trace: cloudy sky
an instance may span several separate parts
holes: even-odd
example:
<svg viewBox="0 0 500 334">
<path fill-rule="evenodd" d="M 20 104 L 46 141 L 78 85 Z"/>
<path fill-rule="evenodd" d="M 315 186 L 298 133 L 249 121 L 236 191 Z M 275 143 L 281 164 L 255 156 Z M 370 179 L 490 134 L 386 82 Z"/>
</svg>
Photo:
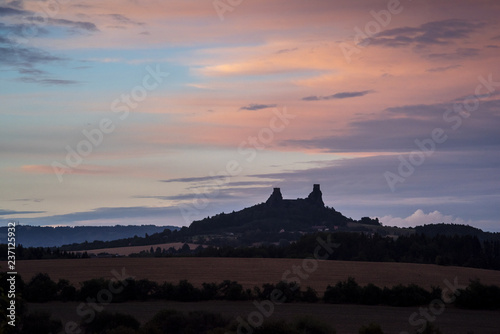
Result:
<svg viewBox="0 0 500 334">
<path fill-rule="evenodd" d="M 82 225 L 136 224 L 187 225 L 194 219 L 237 210 L 266 200 L 274 187 L 280 187 L 285 198 L 307 197 L 314 183 L 320 183 L 325 203 L 355 220 L 365 216 L 378 217 L 385 225 L 410 226 L 428 223 L 465 223 L 490 231 L 500 231 L 500 22 L 500 2 L 495 0 L 391 1 L 255 0 L 184 0 L 34 1 L 0 1 L 0 220 L 39 225 Z"/>
</svg>

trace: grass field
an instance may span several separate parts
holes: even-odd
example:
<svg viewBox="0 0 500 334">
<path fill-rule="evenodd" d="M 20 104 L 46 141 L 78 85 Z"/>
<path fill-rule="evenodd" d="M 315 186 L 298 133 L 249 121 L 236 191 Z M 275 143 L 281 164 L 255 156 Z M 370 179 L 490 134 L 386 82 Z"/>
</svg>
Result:
<svg viewBox="0 0 500 334">
<path fill-rule="evenodd" d="M 67 279 L 79 288 L 79 282 L 94 278 L 113 278 L 111 270 L 123 271 L 139 280 L 145 278 L 159 282 L 177 282 L 182 279 L 186 279 L 196 286 L 200 286 L 204 282 L 220 282 L 224 280 L 235 280 L 248 289 L 267 283 L 277 283 L 282 279 L 283 273 L 303 264 L 303 259 L 215 258 L 93 258 L 95 259 L 57 260 L 33 260 L 17 261 L 16 268 L 26 282 L 37 273 L 48 273 L 52 279 L 56 281 L 61 278 Z M 445 287 L 444 280 L 453 281 L 456 277 L 460 285 L 467 285 L 469 280 L 478 278 L 485 284 L 500 284 L 500 271 L 459 267 L 430 265 L 424 264 L 339 261 L 317 261 L 317 268 L 307 273 L 302 270 L 301 286 L 312 286 L 320 293 L 324 292 L 328 284 L 333 284 L 352 275 L 361 286 L 372 282 L 379 287 L 413 283 L 426 288 L 437 286 Z M 6 263 L 2 262 L 1 267 L 6 269 Z M 297 275 L 289 274 L 289 279 Z"/>
</svg>

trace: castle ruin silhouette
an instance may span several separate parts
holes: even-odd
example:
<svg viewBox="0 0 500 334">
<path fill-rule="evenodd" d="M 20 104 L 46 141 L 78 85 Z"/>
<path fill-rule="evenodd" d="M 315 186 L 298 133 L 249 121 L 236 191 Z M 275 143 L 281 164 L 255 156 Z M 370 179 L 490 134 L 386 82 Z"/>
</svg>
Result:
<svg viewBox="0 0 500 334">
<path fill-rule="evenodd" d="M 274 188 L 273 192 L 266 202 L 267 205 L 275 207 L 282 206 L 289 206 L 295 204 L 307 204 L 320 207 L 324 207 L 324 203 L 322 197 L 322 193 L 320 189 L 320 184 L 313 184 L 313 191 L 309 194 L 307 198 L 303 199 L 302 198 L 294 199 L 283 199 L 280 188 Z"/>
</svg>

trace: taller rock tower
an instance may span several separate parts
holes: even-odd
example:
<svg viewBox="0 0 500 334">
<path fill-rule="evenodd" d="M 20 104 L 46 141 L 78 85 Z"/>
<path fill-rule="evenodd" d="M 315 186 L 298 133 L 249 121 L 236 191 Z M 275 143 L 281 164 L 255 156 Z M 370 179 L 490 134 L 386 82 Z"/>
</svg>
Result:
<svg viewBox="0 0 500 334">
<path fill-rule="evenodd" d="M 324 203 L 322 199 L 322 193 L 320 189 L 320 185 L 318 184 L 314 184 L 313 186 L 313 190 L 309 195 L 307 198 L 307 202 L 308 201 L 312 204 L 319 206 L 324 207 Z"/>
</svg>

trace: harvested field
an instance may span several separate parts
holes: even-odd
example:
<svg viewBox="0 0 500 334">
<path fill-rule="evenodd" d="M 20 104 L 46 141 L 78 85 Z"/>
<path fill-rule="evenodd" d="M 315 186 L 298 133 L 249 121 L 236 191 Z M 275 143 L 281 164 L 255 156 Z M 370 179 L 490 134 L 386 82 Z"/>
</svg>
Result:
<svg viewBox="0 0 500 334">
<path fill-rule="evenodd" d="M 174 243 L 168 243 L 152 245 L 136 246 L 125 247 L 111 248 L 106 248 L 90 250 L 85 251 L 89 254 L 107 253 L 115 255 L 127 256 L 133 253 L 140 253 L 141 251 L 145 251 L 149 252 L 152 246 L 155 251 L 159 247 L 162 249 L 168 249 L 172 247 L 177 250 L 181 248 L 185 244 L 180 242 Z M 188 243 L 190 249 L 195 249 L 200 246 L 199 244 Z M 202 245 L 202 247 L 207 247 L 205 246 Z"/>
<path fill-rule="evenodd" d="M 127 275 L 140 279 L 144 278 L 159 282 L 177 282 L 185 278 L 198 287 L 204 282 L 220 282 L 224 280 L 235 280 L 248 289 L 267 283 L 276 283 L 280 281 L 287 270 L 296 271 L 299 275 L 291 273 L 286 277 L 290 280 L 301 275 L 305 279 L 300 279 L 302 286 L 310 286 L 322 294 L 329 283 L 333 284 L 350 276 L 354 277 L 361 286 L 372 282 L 379 287 L 413 283 L 428 289 L 432 286 L 445 287 L 444 280 L 452 282 L 456 279 L 460 285 L 467 285 L 469 280 L 479 278 L 483 284 L 500 284 L 500 271 L 459 267 L 404 263 L 357 262 L 349 261 L 316 261 L 317 267 L 313 268 L 316 260 L 308 261 L 300 259 L 241 258 L 93 258 L 95 259 L 55 260 L 31 260 L 17 261 L 16 268 L 26 282 L 37 273 L 48 273 L 52 279 L 56 281 L 61 278 L 67 279 L 78 287 L 78 283 L 93 278 L 113 278 L 112 269 L 120 272 L 125 271 Z M 304 264 L 309 273 L 301 269 Z M 6 263 L 2 262 L 1 267 L 6 269 Z"/>
</svg>

